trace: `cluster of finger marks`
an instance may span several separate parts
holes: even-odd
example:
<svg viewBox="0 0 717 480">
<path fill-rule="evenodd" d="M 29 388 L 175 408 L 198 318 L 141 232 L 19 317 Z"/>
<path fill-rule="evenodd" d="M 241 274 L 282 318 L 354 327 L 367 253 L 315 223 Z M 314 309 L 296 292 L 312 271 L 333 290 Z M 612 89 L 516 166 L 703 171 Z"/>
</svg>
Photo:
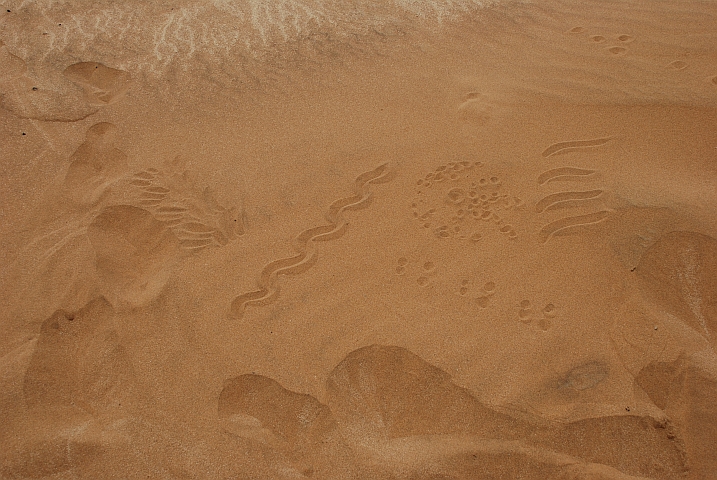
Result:
<svg viewBox="0 0 717 480">
<path fill-rule="evenodd" d="M 189 251 L 197 251 L 213 246 L 224 246 L 243 233 L 243 226 L 235 208 L 227 208 L 219 204 L 210 188 L 200 189 L 196 188 L 186 171 L 181 173 L 169 173 L 153 168 L 147 168 L 128 177 L 125 186 L 122 190 L 123 194 L 132 198 L 132 202 L 152 213 L 155 218 L 168 226 L 177 237 L 182 248 Z"/>
<path fill-rule="evenodd" d="M 512 210 L 523 206 L 522 200 L 504 192 L 501 179 L 497 176 L 483 171 L 483 163 L 463 161 L 441 165 L 416 181 L 416 195 L 411 205 L 412 215 L 418 224 L 439 239 L 455 239 L 479 244 L 490 225 L 507 238 L 513 239 L 517 237 L 517 232 L 503 217 Z"/>
<path fill-rule="evenodd" d="M 559 218 L 544 225 L 539 232 L 540 243 L 546 243 L 551 237 L 568 233 L 580 227 L 601 222 L 607 219 L 610 211 L 602 207 L 603 189 L 591 189 L 589 190 L 563 190 L 546 195 L 535 204 L 535 212 L 542 215 L 549 212 L 567 209 L 588 209 L 585 213 Z M 555 183 L 591 181 L 598 175 L 596 170 L 567 166 L 550 169 L 540 174 L 537 179 L 538 185 L 543 186 Z M 559 142 L 548 147 L 541 155 L 545 158 L 592 149 L 605 145 L 612 139 L 601 137 L 600 139 Z M 591 207 L 597 203 L 602 208 L 597 211 L 590 211 Z"/>
</svg>

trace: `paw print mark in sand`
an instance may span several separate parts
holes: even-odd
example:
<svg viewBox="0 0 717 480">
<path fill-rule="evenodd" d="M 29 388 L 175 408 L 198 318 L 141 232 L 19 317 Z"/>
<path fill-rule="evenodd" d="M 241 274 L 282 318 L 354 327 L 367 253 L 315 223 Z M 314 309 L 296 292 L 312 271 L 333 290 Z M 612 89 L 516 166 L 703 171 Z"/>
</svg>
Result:
<svg viewBox="0 0 717 480">
<path fill-rule="evenodd" d="M 480 307 L 485 308 L 487 307 L 489 302 L 489 298 L 494 295 L 496 289 L 496 285 L 493 281 L 489 281 L 484 284 L 482 288 L 482 295 L 477 298 L 477 302 Z"/>
<path fill-rule="evenodd" d="M 676 60 L 668 64 L 668 67 L 672 69 L 680 71 L 680 70 L 684 70 L 689 65 L 685 62 L 680 60 Z"/>
<path fill-rule="evenodd" d="M 552 325 L 552 321 L 550 321 L 556 317 L 556 305 L 549 303 L 542 308 L 542 316 L 538 321 L 537 325 L 541 330 L 545 331 L 549 330 Z M 519 305 L 518 317 L 521 322 L 528 324 L 532 322 L 535 311 L 532 304 L 529 300 L 522 300 Z"/>
<path fill-rule="evenodd" d="M 406 272 L 406 268 L 408 264 L 408 259 L 404 257 L 400 257 L 397 262 L 397 267 L 396 265 L 395 273 L 398 275 L 404 275 Z"/>
<path fill-rule="evenodd" d="M 431 282 L 430 278 L 436 274 L 436 266 L 434 262 L 427 260 L 422 263 L 418 262 L 418 266 L 407 258 L 407 257 L 403 256 L 397 260 L 394 270 L 395 274 L 399 276 L 404 276 L 409 272 L 413 278 L 413 275 L 417 275 L 416 282 L 419 286 L 424 287 L 428 286 Z"/>
</svg>

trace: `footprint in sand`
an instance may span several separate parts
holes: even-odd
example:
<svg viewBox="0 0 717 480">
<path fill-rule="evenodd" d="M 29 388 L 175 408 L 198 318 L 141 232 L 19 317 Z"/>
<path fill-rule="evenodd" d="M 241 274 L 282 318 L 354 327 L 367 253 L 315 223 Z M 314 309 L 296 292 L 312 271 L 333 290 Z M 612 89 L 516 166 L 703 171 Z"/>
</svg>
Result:
<svg viewBox="0 0 717 480">
<path fill-rule="evenodd" d="M 713 347 L 717 347 L 717 270 L 717 239 L 698 233 L 686 231 L 676 231 L 664 235 L 644 253 L 635 271 L 642 284 L 648 297 L 663 309 L 689 326 L 705 338 Z"/>
<path fill-rule="evenodd" d="M 70 163 L 62 187 L 63 196 L 79 207 L 90 207 L 98 202 L 114 182 L 128 171 L 127 156 L 121 151 L 115 147 L 117 130 L 116 126 L 110 123 L 103 122 L 94 125 L 88 129 L 85 140 L 70 157 Z"/>
<path fill-rule="evenodd" d="M 488 97 L 478 92 L 471 92 L 466 95 L 465 99 L 458 108 L 458 116 L 461 121 L 476 126 L 484 126 L 488 124 L 495 114 L 496 106 Z"/>
<path fill-rule="evenodd" d="M 76 477 L 92 465 L 107 459 L 108 451 L 117 446 L 116 442 L 126 443 L 126 438 L 118 438 L 113 422 L 123 418 L 134 403 L 135 389 L 135 374 L 128 355 L 121 343 L 114 325 L 114 312 L 109 303 L 99 296 L 75 312 L 57 311 L 43 322 L 26 370 L 21 381 L 22 412 L 5 412 L 12 420 L 28 415 L 23 422 L 9 422 L 0 433 L 0 441 L 3 445 L 3 461 L 0 467 L 0 475 L 4 478 Z M 8 448 L 8 438 L 13 446 Z"/>
<path fill-rule="evenodd" d="M 99 63 L 91 62 L 76 64 L 69 67 L 63 72 L 43 66 L 30 69 L 22 59 L 12 53 L 8 47 L 0 41 L 0 106 L 20 117 L 45 121 L 73 122 L 84 119 L 97 112 L 100 107 L 114 102 L 129 88 L 130 82 L 129 75 L 125 72 L 107 67 Z"/>
<path fill-rule="evenodd" d="M 97 62 L 82 62 L 68 66 L 63 72 L 65 76 L 85 90 L 85 99 L 92 105 L 107 105 L 116 102 L 131 86 L 131 78 L 129 74 L 121 70 L 111 68 Z"/>
<path fill-rule="evenodd" d="M 133 306 L 141 306 L 151 301 L 159 295 L 169 278 L 173 268 L 181 257 L 180 241 L 166 224 L 158 220 L 149 212 L 141 208 L 128 205 L 116 205 L 103 208 L 87 229 L 87 235 L 94 249 L 96 270 L 100 280 L 102 292 L 116 304 L 129 304 Z"/>
<path fill-rule="evenodd" d="M 650 418 L 633 415 L 602 415 L 592 418 L 561 422 L 542 421 L 538 424 L 511 415 L 509 410 L 499 410 L 481 402 L 469 390 L 454 383 L 448 373 L 404 348 L 393 346 L 372 345 L 351 352 L 330 374 L 326 384 L 326 400 L 347 443 L 359 446 L 372 464 L 382 464 L 388 469 L 395 464 L 396 452 L 410 452 L 413 458 L 423 458 L 422 462 L 414 464 L 401 462 L 401 478 L 625 478 L 618 470 L 649 477 L 677 476 L 685 470 L 685 461 L 679 442 L 671 441 L 675 432 Z M 606 364 L 596 361 L 578 365 L 556 379 L 547 380 L 553 392 L 561 388 L 578 392 L 588 390 L 603 381 L 610 372 Z M 441 465 L 440 474 L 426 476 L 427 457 L 432 463 Z M 481 440 L 476 442 L 458 443 L 468 437 Z M 462 453 L 456 453 L 456 445 L 460 445 Z M 506 463 L 505 458 L 517 459 Z"/>
<path fill-rule="evenodd" d="M 113 325 L 114 311 L 108 300 L 98 296 L 76 312 L 71 313 L 59 310 L 42 323 L 37 345 L 25 375 L 23 390 L 26 405 L 31 408 L 65 408 L 88 412 L 107 411 L 120 408 L 121 404 L 129 402 L 134 374 L 126 353 L 119 343 Z"/>
<path fill-rule="evenodd" d="M 311 395 L 296 393 L 285 388 L 275 381 L 262 375 L 246 374 L 225 381 L 218 400 L 218 414 L 223 431 L 242 444 L 257 446 L 279 453 L 277 461 L 285 464 L 283 470 L 296 472 L 297 478 L 330 478 L 355 478 L 351 452 L 340 435 L 336 421 L 330 409 Z"/>
<path fill-rule="evenodd" d="M 181 258 L 207 248 L 224 246 L 244 233 L 243 209 L 227 208 L 219 204 L 211 188 L 199 188 L 180 160 L 166 162 L 162 170 L 151 168 L 132 174 L 127 173 L 127 156 L 115 147 L 116 126 L 107 123 L 93 125 L 87 132 L 86 140 L 73 154 L 58 193 L 50 192 L 44 206 L 45 215 L 53 219 L 33 235 L 21 252 L 13 268 L 18 290 L 34 296 L 39 288 L 44 289 L 35 313 L 44 312 L 58 304 L 73 305 L 100 285 L 100 291 L 118 305 L 138 306 L 155 299 L 166 282 L 174 264 Z M 99 282 L 92 271 L 102 278 Z"/>
</svg>

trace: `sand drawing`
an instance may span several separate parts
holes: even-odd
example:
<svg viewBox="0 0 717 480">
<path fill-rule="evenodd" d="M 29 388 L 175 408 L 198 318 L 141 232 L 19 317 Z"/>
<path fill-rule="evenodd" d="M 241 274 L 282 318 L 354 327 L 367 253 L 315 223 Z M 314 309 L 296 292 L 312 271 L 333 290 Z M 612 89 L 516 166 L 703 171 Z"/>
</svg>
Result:
<svg viewBox="0 0 717 480">
<path fill-rule="evenodd" d="M 489 231 L 489 226 L 494 225 L 493 229 L 499 232 L 509 239 L 515 239 L 518 235 L 515 228 L 504 219 L 514 210 L 522 209 L 524 205 L 521 199 L 504 192 L 502 181 L 497 176 L 481 172 L 484 165 L 480 162 L 460 161 L 441 165 L 418 180 L 416 195 L 411 205 L 412 215 L 421 227 L 440 239 L 456 239 L 477 245 Z"/>
<path fill-rule="evenodd" d="M 190 479 L 320 480 L 717 480 L 717 0 L 346 0 L 4 0 L 0 9 L 0 480 Z"/>
<path fill-rule="evenodd" d="M 607 49 L 608 52 L 614 55 L 622 55 L 626 53 L 627 52 L 627 48 L 619 46 L 612 46 Z"/>
<path fill-rule="evenodd" d="M 606 138 L 602 138 L 590 140 L 574 141 L 559 142 L 550 146 L 542 152 L 542 157 L 547 157 L 588 149 L 604 145 L 608 143 L 613 137 L 608 137 Z"/>
<path fill-rule="evenodd" d="M 431 282 L 432 278 L 437 273 L 437 269 L 435 263 L 429 260 L 427 260 L 421 264 L 419 268 L 418 267 L 416 282 L 420 287 L 427 287 Z M 400 257 L 397 262 L 397 266 L 395 270 L 396 274 L 400 276 L 405 275 L 410 267 L 411 262 L 405 257 Z"/>
<path fill-rule="evenodd" d="M 116 306 L 124 304 L 141 305 L 157 297 L 166 283 L 175 264 L 183 257 L 207 248 L 224 246 L 244 233 L 243 209 L 223 207 L 217 200 L 211 188 L 199 188 L 179 158 L 164 163 L 162 169 L 150 168 L 130 174 L 126 154 L 116 147 L 117 126 L 103 121 L 87 129 L 85 140 L 70 157 L 70 163 L 57 192 L 66 207 L 60 208 L 50 202 L 45 208 L 53 219 L 31 238 L 20 254 L 15 269 L 32 273 L 24 279 L 22 288 L 33 288 L 38 279 L 49 276 L 55 279 L 55 292 L 44 296 L 48 302 L 55 301 L 82 285 L 81 289 L 99 286 L 101 292 Z M 94 266 L 83 276 L 61 271 L 53 272 L 55 264 L 69 261 L 75 264 L 91 262 Z"/>
<path fill-rule="evenodd" d="M 553 236 L 565 233 L 579 227 L 599 223 L 607 219 L 610 211 L 604 208 L 601 201 L 604 191 L 599 189 L 582 191 L 562 191 L 547 195 L 538 201 L 535 206 L 535 211 L 539 214 L 558 209 L 586 207 L 596 202 L 601 210 L 595 212 L 562 218 L 545 224 L 539 232 L 539 240 L 544 244 Z M 558 167 L 541 173 L 538 177 L 538 184 L 543 185 L 555 181 L 573 181 L 593 178 L 598 172 L 594 170 L 572 167 Z M 552 145 L 542 152 L 542 157 L 548 157 L 559 154 L 595 148 L 606 144 L 614 137 L 607 137 L 590 140 L 559 142 Z M 530 317 L 526 311 L 520 320 Z"/>
<path fill-rule="evenodd" d="M 345 234 L 348 223 L 343 215 L 344 211 L 356 210 L 367 207 L 372 197 L 368 185 L 389 181 L 391 171 L 388 163 L 384 163 L 378 167 L 358 176 L 354 184 L 354 195 L 337 200 L 330 205 L 326 217 L 328 224 L 308 229 L 304 231 L 296 238 L 294 247 L 298 254 L 294 256 L 272 261 L 263 268 L 258 280 L 258 289 L 238 296 L 232 302 L 230 308 L 230 317 L 235 319 L 240 318 L 248 305 L 265 305 L 271 303 L 279 293 L 279 287 L 277 281 L 279 275 L 302 273 L 310 268 L 317 260 L 317 252 L 314 242 L 331 240 L 339 238 Z"/>
</svg>

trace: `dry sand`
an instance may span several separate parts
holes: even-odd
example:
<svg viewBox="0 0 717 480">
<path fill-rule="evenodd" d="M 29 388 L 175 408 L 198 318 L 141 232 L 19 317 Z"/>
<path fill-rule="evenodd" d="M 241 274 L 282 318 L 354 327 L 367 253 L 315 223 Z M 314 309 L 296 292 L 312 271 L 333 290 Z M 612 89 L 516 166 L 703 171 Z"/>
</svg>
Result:
<svg viewBox="0 0 717 480">
<path fill-rule="evenodd" d="M 222 0 L 110 1 L 2 0 L 0 14 L 0 252 L 0 478 L 477 479 L 717 479 L 717 3 L 712 1 L 540 0 L 481 3 L 477 0 Z"/>
</svg>

